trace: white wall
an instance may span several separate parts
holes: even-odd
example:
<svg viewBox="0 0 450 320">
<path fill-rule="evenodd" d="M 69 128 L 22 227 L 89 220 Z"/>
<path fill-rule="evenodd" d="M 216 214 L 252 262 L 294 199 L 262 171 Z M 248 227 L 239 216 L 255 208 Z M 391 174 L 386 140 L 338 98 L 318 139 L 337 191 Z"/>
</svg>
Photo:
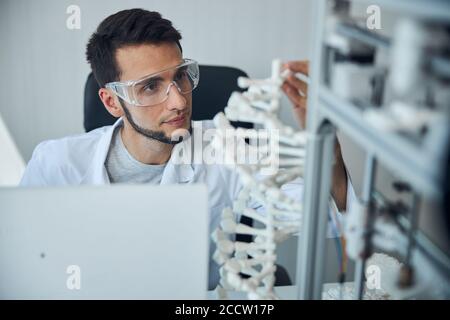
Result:
<svg viewBox="0 0 450 320">
<path fill-rule="evenodd" d="M 107 16 L 121 9 L 139 7 L 160 12 L 174 23 L 175 27 L 181 31 L 183 38 L 182 43 L 185 56 L 193 58 L 204 64 L 216 64 L 237 66 L 255 77 L 266 77 L 270 72 L 270 62 L 273 58 L 290 59 L 307 59 L 310 46 L 312 0 L 245 0 L 230 0 L 224 1 L 212 0 L 132 0 L 126 1 L 114 0 L 102 1 L 80 0 L 0 0 L 0 68 L 1 72 L 0 83 L 0 111 L 25 160 L 29 159 L 35 146 L 42 140 L 83 132 L 83 90 L 86 77 L 90 70 L 85 60 L 85 47 L 88 39 L 99 23 Z M 67 6 L 77 4 L 81 10 L 81 30 L 66 29 Z M 282 116 L 289 120 L 289 109 Z"/>
</svg>

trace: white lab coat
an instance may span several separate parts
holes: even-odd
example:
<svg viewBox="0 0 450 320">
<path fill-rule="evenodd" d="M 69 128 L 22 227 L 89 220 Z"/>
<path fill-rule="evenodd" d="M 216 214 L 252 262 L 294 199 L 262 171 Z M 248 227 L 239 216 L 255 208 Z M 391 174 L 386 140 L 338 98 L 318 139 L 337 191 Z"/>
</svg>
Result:
<svg viewBox="0 0 450 320">
<path fill-rule="evenodd" d="M 20 186 L 39 186 L 90 185 L 102 185 L 110 183 L 105 166 L 105 162 L 114 130 L 123 120 L 119 119 L 114 125 L 102 127 L 88 133 L 42 142 L 36 147 L 23 175 Z M 241 187 L 238 174 L 222 165 L 190 164 L 175 164 L 178 152 L 174 152 L 189 140 L 176 145 L 163 173 L 161 184 L 180 184 L 203 183 L 207 185 L 209 195 L 210 231 L 212 231 L 218 226 L 222 209 L 228 206 L 232 206 L 232 201 L 237 195 Z M 218 266 L 211 258 L 216 246 L 211 240 L 210 244 L 209 289 L 214 288 L 218 283 L 219 277 Z M 302 197 L 303 185 L 301 180 L 296 180 L 296 182 L 290 183 L 283 188 L 288 195 L 301 201 Z M 202 128 L 207 129 L 215 127 L 211 121 L 202 121 Z"/>
</svg>

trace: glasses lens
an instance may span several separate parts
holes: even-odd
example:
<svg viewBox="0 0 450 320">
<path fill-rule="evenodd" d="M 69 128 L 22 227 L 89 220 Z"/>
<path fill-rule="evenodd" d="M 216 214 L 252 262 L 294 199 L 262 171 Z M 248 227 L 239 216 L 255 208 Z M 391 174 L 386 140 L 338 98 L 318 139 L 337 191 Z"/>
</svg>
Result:
<svg viewBox="0 0 450 320">
<path fill-rule="evenodd" d="M 168 70 L 135 84 L 134 89 L 135 96 L 138 103 L 143 106 L 148 106 L 158 104 L 164 101 L 168 95 L 168 87 L 174 81 L 182 94 L 188 93 L 195 89 L 198 84 L 199 78 L 199 72 L 198 65 L 194 60 L 188 64 L 184 64 L 174 69 Z"/>
<path fill-rule="evenodd" d="M 195 62 L 186 66 L 184 66 L 178 69 L 176 74 L 174 80 L 180 89 L 182 93 L 188 93 L 194 90 L 198 83 L 199 77 L 199 73 L 198 66 Z"/>
<path fill-rule="evenodd" d="M 163 77 L 161 76 L 156 76 L 145 80 L 135 85 L 134 91 L 135 91 L 137 101 L 141 105 L 145 106 L 157 104 L 164 100 L 166 94 L 166 90 L 167 86 Z"/>
</svg>

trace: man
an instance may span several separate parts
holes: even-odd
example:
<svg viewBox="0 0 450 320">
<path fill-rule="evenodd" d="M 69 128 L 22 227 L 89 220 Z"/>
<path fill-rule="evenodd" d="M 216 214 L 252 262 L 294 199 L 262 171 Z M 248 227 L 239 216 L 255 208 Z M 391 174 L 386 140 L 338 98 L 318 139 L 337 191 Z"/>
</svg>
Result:
<svg viewBox="0 0 450 320">
<path fill-rule="evenodd" d="M 104 19 L 87 44 L 87 59 L 100 86 L 99 95 L 106 109 L 119 120 L 112 126 L 103 127 L 85 134 L 43 142 L 37 146 L 22 178 L 21 185 L 33 186 L 126 183 L 146 183 L 159 184 L 204 182 L 208 187 L 209 193 L 210 227 L 212 231 L 218 225 L 222 209 L 231 205 L 241 186 L 237 175 L 220 164 L 178 164 L 176 150 L 188 141 L 173 140 L 174 133 L 183 130 L 191 130 L 192 92 L 198 81 L 198 67 L 194 60 L 183 59 L 180 42 L 181 36 L 168 20 L 162 18 L 160 14 L 139 9 L 121 11 Z M 338 153 L 334 171 L 333 196 L 339 208 L 344 208 L 346 203 L 347 181 L 342 159 Z M 293 102 L 300 123 L 304 125 L 306 100 L 298 95 L 298 89 L 306 90 L 305 84 L 291 76 L 286 82 L 283 88 Z M 209 289 L 214 288 L 218 284 L 218 265 L 211 259 L 210 264 Z M 307 62 L 297 62 L 286 65 L 295 71 L 307 73 Z M 292 196 L 300 198 L 302 193 L 302 184 L 297 182 Z M 213 126 L 210 120 L 202 123 L 205 129 Z M 215 248 L 211 243 L 211 257 Z"/>
</svg>

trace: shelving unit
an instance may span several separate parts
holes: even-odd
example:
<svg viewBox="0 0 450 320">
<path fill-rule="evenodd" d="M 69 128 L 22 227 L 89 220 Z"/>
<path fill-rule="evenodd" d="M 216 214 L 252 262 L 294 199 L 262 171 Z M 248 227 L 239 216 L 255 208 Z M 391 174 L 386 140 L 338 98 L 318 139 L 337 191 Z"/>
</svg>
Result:
<svg viewBox="0 0 450 320">
<path fill-rule="evenodd" d="M 326 21 L 329 16 L 327 4 L 330 0 L 317 0 L 315 4 L 315 14 L 317 25 L 315 30 L 311 77 L 312 81 L 309 88 L 307 129 L 310 134 L 307 150 L 304 204 L 304 219 L 298 242 L 297 267 L 298 299 L 321 299 L 323 284 L 323 273 L 325 261 L 325 244 L 328 206 L 333 158 L 333 148 L 337 130 L 344 132 L 367 153 L 366 167 L 361 201 L 369 204 L 374 190 L 374 173 L 377 165 L 381 164 L 409 183 L 414 191 L 422 197 L 429 199 L 440 199 L 442 195 L 443 175 L 434 155 L 424 149 L 423 143 L 410 137 L 394 133 L 382 132 L 371 126 L 362 116 L 362 108 L 332 92 L 324 82 L 327 67 L 329 63 L 325 46 Z M 450 25 L 450 1 L 432 0 L 385 0 L 381 1 L 351 0 L 355 2 L 379 5 L 382 9 L 387 9 L 419 19 L 440 23 L 445 22 Z M 450 257 L 434 244 L 418 229 L 411 238 L 415 241 L 414 252 L 415 261 L 432 261 L 438 270 L 450 276 Z M 354 25 L 343 23 L 337 25 L 335 32 L 340 35 L 383 50 L 389 50 L 392 41 L 387 37 Z M 357 298 L 361 298 L 364 285 L 365 260 L 357 261 L 355 280 Z M 450 75 L 449 60 L 432 56 L 430 66 L 445 75 Z M 402 221 L 405 228 L 409 227 L 409 221 Z"/>
</svg>

